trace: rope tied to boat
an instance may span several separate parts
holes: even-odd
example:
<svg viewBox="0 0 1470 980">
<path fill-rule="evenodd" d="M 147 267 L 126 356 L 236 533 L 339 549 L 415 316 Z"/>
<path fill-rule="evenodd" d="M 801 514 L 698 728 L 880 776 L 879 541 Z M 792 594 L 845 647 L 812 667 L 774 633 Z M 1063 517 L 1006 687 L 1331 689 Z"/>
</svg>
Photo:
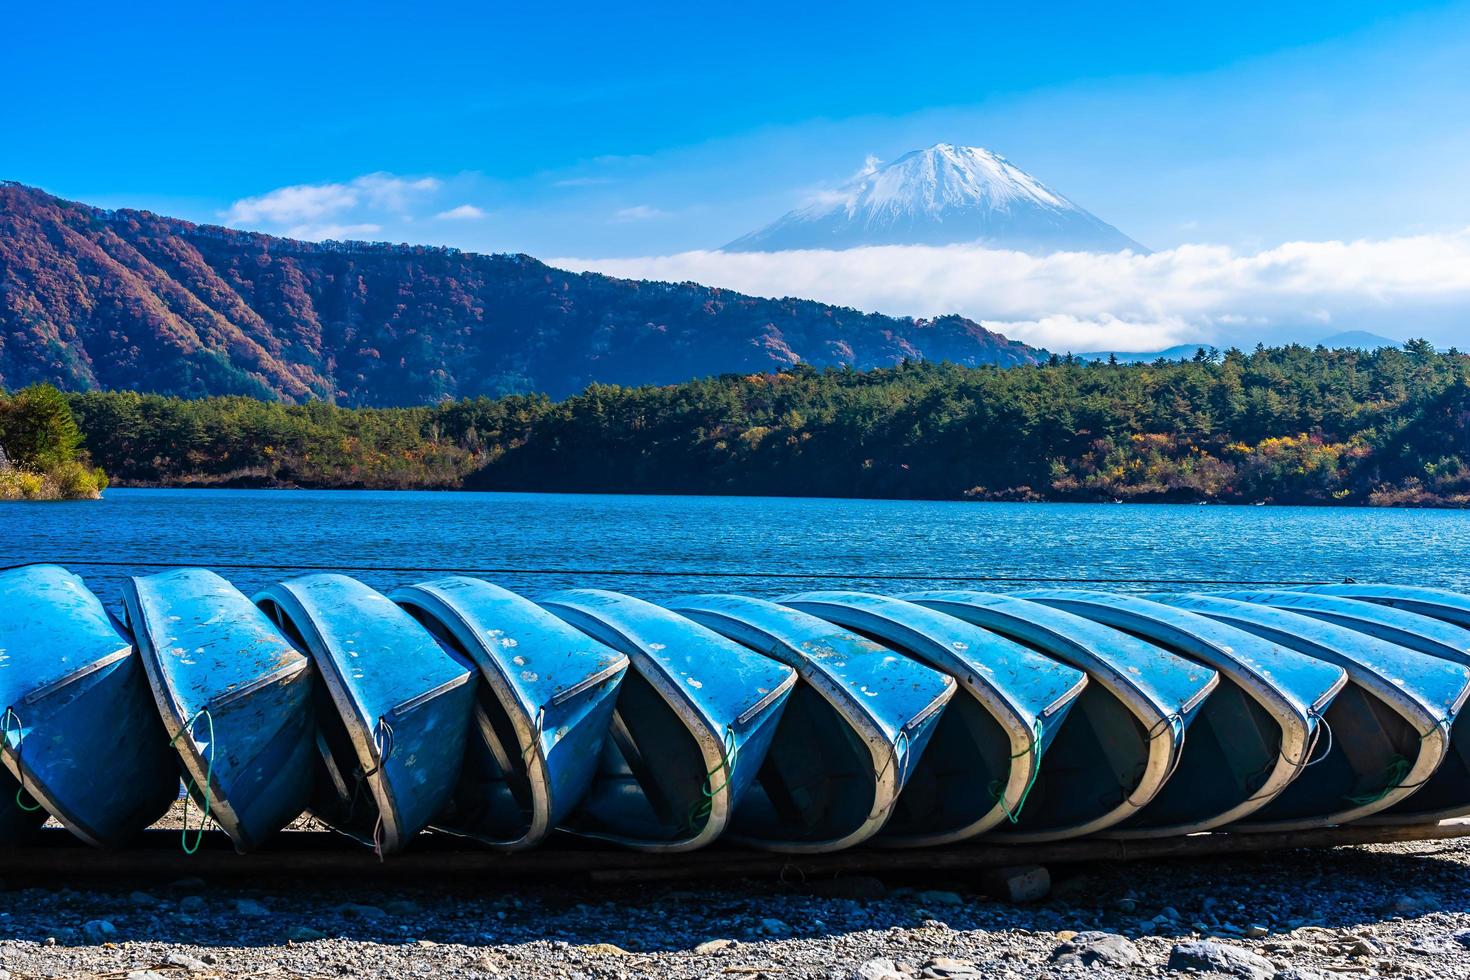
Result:
<svg viewBox="0 0 1470 980">
<path fill-rule="evenodd" d="M 14 730 L 16 737 L 15 758 L 19 785 L 15 795 L 16 805 L 25 812 L 35 812 L 42 806 L 38 803 L 27 804 L 24 798 L 29 796 L 25 789 L 25 771 L 23 763 L 24 727 L 18 715 L 11 706 L 7 706 L 3 716 L 0 716 L 0 737 L 8 741 L 10 733 Z M 10 727 L 13 720 L 14 728 Z"/>
<path fill-rule="evenodd" d="M 1401 790 L 1415 790 L 1421 787 L 1429 780 L 1429 776 L 1413 784 L 1407 784 L 1403 782 L 1413 767 L 1412 762 L 1402 755 L 1394 755 L 1384 773 L 1385 785 L 1379 792 L 1345 797 L 1346 800 L 1360 806 L 1369 806 L 1382 800 L 1393 792 Z M 1437 731 L 1444 731 L 1448 736 L 1452 722 L 1446 718 L 1441 718 L 1427 731 L 1418 735 L 1417 741 L 1421 744 Z"/>
<path fill-rule="evenodd" d="M 713 809 L 713 799 L 728 787 L 733 776 L 733 768 L 739 753 L 739 749 L 733 724 L 725 727 L 725 738 L 721 750 L 721 760 L 716 766 L 708 771 L 701 788 L 703 798 L 692 805 L 688 816 L 687 827 L 689 833 L 694 836 L 699 832 L 701 822 L 711 814 Z M 724 781 L 717 787 L 713 787 L 712 780 L 720 771 L 724 771 Z"/>
<path fill-rule="evenodd" d="M 1331 727 L 1324 716 L 1314 708 L 1308 708 L 1308 716 L 1317 722 L 1313 727 L 1311 736 L 1300 758 L 1296 760 L 1288 759 L 1283 749 L 1278 745 L 1277 758 L 1286 762 L 1293 771 L 1288 784 L 1307 769 L 1320 763 L 1330 755 L 1333 747 L 1333 735 Z M 1251 782 L 1259 779 L 1263 781 L 1275 766 L 1276 762 L 1269 762 L 1261 769 L 1251 774 L 1246 782 Z M 1242 805 L 1273 797 L 1283 791 L 1284 786 L 1270 793 L 1257 793 L 1242 801 Z M 1327 747 L 1320 756 L 1312 758 L 1320 741 L 1323 730 L 1327 732 Z"/>
<path fill-rule="evenodd" d="M 545 705 L 540 705 L 534 720 L 534 728 L 531 739 L 529 739 L 521 754 L 523 766 L 529 769 L 532 757 L 536 754 L 544 737 Z"/>
<path fill-rule="evenodd" d="M 1162 718 L 1146 731 L 1144 740 L 1146 745 L 1166 732 L 1170 733 L 1177 745 L 1168 769 L 1159 784 L 1160 788 L 1167 784 L 1182 763 L 1187 733 L 1187 729 L 1181 712 L 1174 711 Z M 1136 810 L 1144 806 L 1157 797 L 1157 792 L 1142 801 L 1133 799 L 1139 783 L 1149 768 L 1146 760 L 1135 769 L 1133 791 L 1126 787 L 1121 787 L 1121 796 L 1116 805 L 1121 806 L 1126 805 Z"/>
<path fill-rule="evenodd" d="M 1167 773 L 1164 778 L 1164 783 L 1168 782 L 1176 772 L 1183 759 L 1187 736 L 1187 730 L 1182 713 L 1175 710 L 1164 720 L 1168 725 L 1169 730 L 1177 737 L 1177 750 Z M 1149 737 L 1150 742 L 1158 734 L 1152 732 Z"/>
<path fill-rule="evenodd" d="M 1316 719 L 1317 723 L 1314 727 L 1314 734 L 1310 745 L 1305 755 L 1307 760 L 1292 764 L 1297 768 L 1302 771 L 1318 764 L 1330 755 L 1334 746 L 1334 738 L 1333 731 L 1325 715 L 1313 708 L 1308 708 L 1308 716 Z M 1327 747 L 1319 757 L 1312 758 L 1321 736 L 1321 731 L 1325 729 L 1327 736 Z"/>
<path fill-rule="evenodd" d="M 900 788 L 904 785 L 909 757 L 910 739 L 907 726 L 899 729 L 893 740 L 891 747 L 892 751 L 888 753 L 882 767 L 875 771 L 875 781 L 881 781 L 883 777 L 897 762 L 899 767 L 897 778 L 897 783 Z"/>
<path fill-rule="evenodd" d="M 1034 756 L 1029 779 L 1014 808 L 1007 807 L 1004 795 L 1005 784 L 998 779 L 992 781 L 988 788 L 992 797 L 1001 808 L 1010 824 L 1015 824 L 1019 822 L 1022 810 L 1038 779 L 1041 761 L 1040 747 L 1044 731 L 1043 723 L 1039 717 L 1034 720 L 1029 746 L 1020 752 L 1009 756 L 1011 761 L 1030 755 Z"/>
<path fill-rule="evenodd" d="M 374 734 L 374 743 L 378 751 L 377 763 L 372 770 L 362 774 L 358 784 L 382 770 L 392 756 L 395 748 L 394 731 L 386 716 L 380 716 Z M 372 833 L 372 842 L 374 853 L 380 863 L 384 861 L 382 834 L 384 828 L 383 807 L 378 801 L 374 826 Z"/>
<path fill-rule="evenodd" d="M 208 751 L 204 784 L 201 788 L 191 774 L 186 788 L 183 821 L 181 832 L 181 848 L 186 855 L 194 855 L 201 845 L 212 807 L 212 776 L 213 762 L 216 752 L 215 734 L 212 716 L 207 706 L 192 715 L 169 741 L 170 748 L 175 748 L 179 739 L 187 733 L 192 741 L 197 741 L 192 733 L 193 727 L 202 716 L 208 722 Z M 191 845 L 189 838 L 189 803 L 195 790 L 202 790 L 203 800 L 201 820 Z"/>
<path fill-rule="evenodd" d="M 1382 800 L 1398 789 L 1413 767 L 1407 758 L 1396 755 L 1390 762 L 1384 773 L 1385 784 L 1381 790 L 1375 793 L 1344 797 L 1345 800 L 1358 806 L 1369 806 Z"/>
</svg>

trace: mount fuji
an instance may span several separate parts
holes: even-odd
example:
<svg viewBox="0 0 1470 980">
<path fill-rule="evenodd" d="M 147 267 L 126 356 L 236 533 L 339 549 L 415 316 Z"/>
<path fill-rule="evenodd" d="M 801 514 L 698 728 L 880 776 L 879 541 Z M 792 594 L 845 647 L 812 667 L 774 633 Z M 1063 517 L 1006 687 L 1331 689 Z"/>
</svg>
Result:
<svg viewBox="0 0 1470 980">
<path fill-rule="evenodd" d="M 873 165 L 815 204 L 790 212 L 771 224 L 724 246 L 726 252 L 771 252 L 802 249 L 846 249 L 866 246 L 975 244 L 1039 254 L 1062 251 L 1113 252 L 1127 250 L 1145 254 L 1149 250 L 997 154 L 983 148 L 940 143 L 926 149 L 913 151 L 886 165 Z"/>
</svg>

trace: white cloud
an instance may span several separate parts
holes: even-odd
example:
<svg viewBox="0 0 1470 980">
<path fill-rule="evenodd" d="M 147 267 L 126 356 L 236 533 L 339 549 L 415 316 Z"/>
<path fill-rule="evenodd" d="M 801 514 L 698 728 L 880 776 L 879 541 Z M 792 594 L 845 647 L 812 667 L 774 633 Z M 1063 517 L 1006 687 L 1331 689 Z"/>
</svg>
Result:
<svg viewBox="0 0 1470 980">
<path fill-rule="evenodd" d="M 1023 340 L 1029 344 L 1053 350 L 1078 352 L 1104 350 L 1143 351 L 1158 350 L 1198 338 L 1198 331 L 1187 321 L 1173 316 L 1151 321 L 1137 321 L 1121 319 L 1108 314 L 1088 318 L 1064 313 L 1044 316 L 1033 320 L 981 320 L 982 325 L 1010 337 Z"/>
<path fill-rule="evenodd" d="M 227 224 L 234 226 L 266 223 L 276 225 L 317 221 L 359 210 L 371 210 L 403 215 L 417 197 L 438 190 L 440 183 L 436 178 L 406 178 L 382 172 L 358 176 L 349 182 L 294 185 L 275 189 L 264 194 L 235 201 L 223 215 Z"/>
<path fill-rule="evenodd" d="M 477 220 L 485 217 L 485 212 L 480 208 L 470 204 L 463 204 L 435 214 L 435 218 L 439 220 Z"/>
<path fill-rule="evenodd" d="M 1237 339 L 1311 340 L 1329 329 L 1374 329 L 1392 336 L 1418 335 L 1429 322 L 1462 323 L 1470 319 L 1470 229 L 1455 233 L 1357 241 L 1292 242 L 1250 254 L 1215 245 L 1189 245 L 1148 255 L 1067 253 L 1039 256 L 967 246 L 935 247 L 910 246 L 774 253 L 693 252 L 644 258 L 551 260 L 557 265 L 627 277 L 698 282 L 766 296 L 795 296 L 898 315 L 964 314 L 1012 337 L 1059 350 L 1158 349 L 1182 342 L 1233 342 Z"/>
<path fill-rule="evenodd" d="M 261 222 L 278 223 L 317 218 L 339 212 L 357 204 L 357 194 L 345 184 L 324 184 L 320 185 L 298 185 L 279 188 L 257 197 L 245 198 L 234 202 L 225 216 L 230 225 Z"/>
<path fill-rule="evenodd" d="M 822 185 L 806 189 L 800 194 L 798 208 L 814 207 L 823 208 L 851 201 L 853 196 L 850 186 L 852 183 L 877 172 L 883 161 L 874 154 L 868 153 L 865 158 L 863 165 L 838 187 L 833 187 Z"/>
<path fill-rule="evenodd" d="M 649 205 L 637 205 L 620 209 L 613 214 L 612 220 L 618 222 L 628 222 L 652 220 L 669 216 L 667 212 Z"/>
</svg>

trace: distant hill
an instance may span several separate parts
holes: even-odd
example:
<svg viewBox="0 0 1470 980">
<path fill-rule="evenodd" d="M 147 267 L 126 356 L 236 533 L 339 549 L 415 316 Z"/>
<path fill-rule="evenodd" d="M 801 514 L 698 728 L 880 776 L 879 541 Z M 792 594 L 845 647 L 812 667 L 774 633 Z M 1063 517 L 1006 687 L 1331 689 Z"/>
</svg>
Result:
<svg viewBox="0 0 1470 980">
<path fill-rule="evenodd" d="M 525 255 L 479 255 L 446 248 L 364 243 L 307 243 L 127 210 L 106 211 L 12 183 L 0 183 L 0 388 L 46 381 L 71 390 L 132 389 L 189 396 L 235 394 L 293 401 L 323 398 L 354 406 L 423 404 L 453 398 L 536 391 L 565 396 L 595 381 L 624 384 L 671 383 L 714 374 L 773 371 L 797 363 L 875 367 L 916 359 L 1007 365 L 1033 362 L 1038 352 L 955 315 L 931 320 L 889 317 L 797 299 L 763 299 L 694 284 L 635 281 L 561 271 Z"/>
<path fill-rule="evenodd" d="M 1199 349 L 1210 350 L 1216 346 L 1223 350 L 1229 344 L 1217 345 L 1201 342 L 1176 345 L 1162 350 L 1148 352 L 1094 351 L 1073 355 L 1078 358 L 1091 361 L 1106 361 L 1111 356 L 1121 363 L 1153 362 L 1161 358 L 1172 361 L 1192 358 Z M 1353 349 L 1370 351 L 1385 347 L 1398 348 L 1403 346 L 1403 342 L 1363 331 L 1352 331 L 1335 334 L 1303 345 L 1309 347 L 1321 346 L 1331 349 Z"/>
<path fill-rule="evenodd" d="M 1334 349 L 1348 349 L 1373 350 L 1385 347 L 1397 348 L 1403 346 L 1403 342 L 1364 331 L 1349 331 L 1335 334 L 1317 341 L 1319 345 Z"/>
<path fill-rule="evenodd" d="M 1127 250 L 1144 253 L 1149 250 L 1000 156 L 986 149 L 940 143 L 859 175 L 819 203 L 789 213 L 773 223 L 724 246 L 726 252 L 767 252 L 803 249 L 848 249 L 862 246 L 979 244 L 1034 253 L 1065 251 L 1112 252 Z"/>
<path fill-rule="evenodd" d="M 1173 346 L 1159 351 L 1147 352 L 1097 351 L 1075 354 L 1074 357 L 1089 361 L 1105 361 L 1112 357 L 1120 363 L 1133 363 L 1152 362 L 1161 358 L 1172 361 L 1192 358 L 1200 348 L 1210 351 L 1211 345 L 1207 343 L 1189 343 Z"/>
</svg>

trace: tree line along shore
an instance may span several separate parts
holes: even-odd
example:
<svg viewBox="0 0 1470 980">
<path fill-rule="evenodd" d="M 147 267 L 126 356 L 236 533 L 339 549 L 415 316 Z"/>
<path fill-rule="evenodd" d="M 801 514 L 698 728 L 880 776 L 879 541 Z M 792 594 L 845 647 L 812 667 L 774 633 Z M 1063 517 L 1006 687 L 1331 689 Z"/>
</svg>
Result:
<svg viewBox="0 0 1470 980">
<path fill-rule="evenodd" d="M 424 407 L 348 409 L 321 402 L 296 405 L 237 397 L 182 399 L 127 392 L 58 393 L 31 387 L 7 399 L 10 406 L 28 399 L 68 407 L 78 441 L 60 424 L 52 456 L 17 455 L 9 429 L 0 429 L 0 442 L 19 471 L 89 474 L 99 490 L 107 477 L 121 485 L 493 490 L 781 495 L 995 500 L 1151 501 L 1463 507 L 1470 504 L 1470 356 L 1419 341 L 1371 352 L 1290 346 L 1199 353 L 1191 360 L 1118 365 L 1056 356 L 1045 364 L 996 368 L 923 362 L 867 371 L 797 367 L 779 373 L 723 376 L 664 386 L 624 387 L 598 384 L 560 402 L 536 395 L 460 400 Z"/>
</svg>

